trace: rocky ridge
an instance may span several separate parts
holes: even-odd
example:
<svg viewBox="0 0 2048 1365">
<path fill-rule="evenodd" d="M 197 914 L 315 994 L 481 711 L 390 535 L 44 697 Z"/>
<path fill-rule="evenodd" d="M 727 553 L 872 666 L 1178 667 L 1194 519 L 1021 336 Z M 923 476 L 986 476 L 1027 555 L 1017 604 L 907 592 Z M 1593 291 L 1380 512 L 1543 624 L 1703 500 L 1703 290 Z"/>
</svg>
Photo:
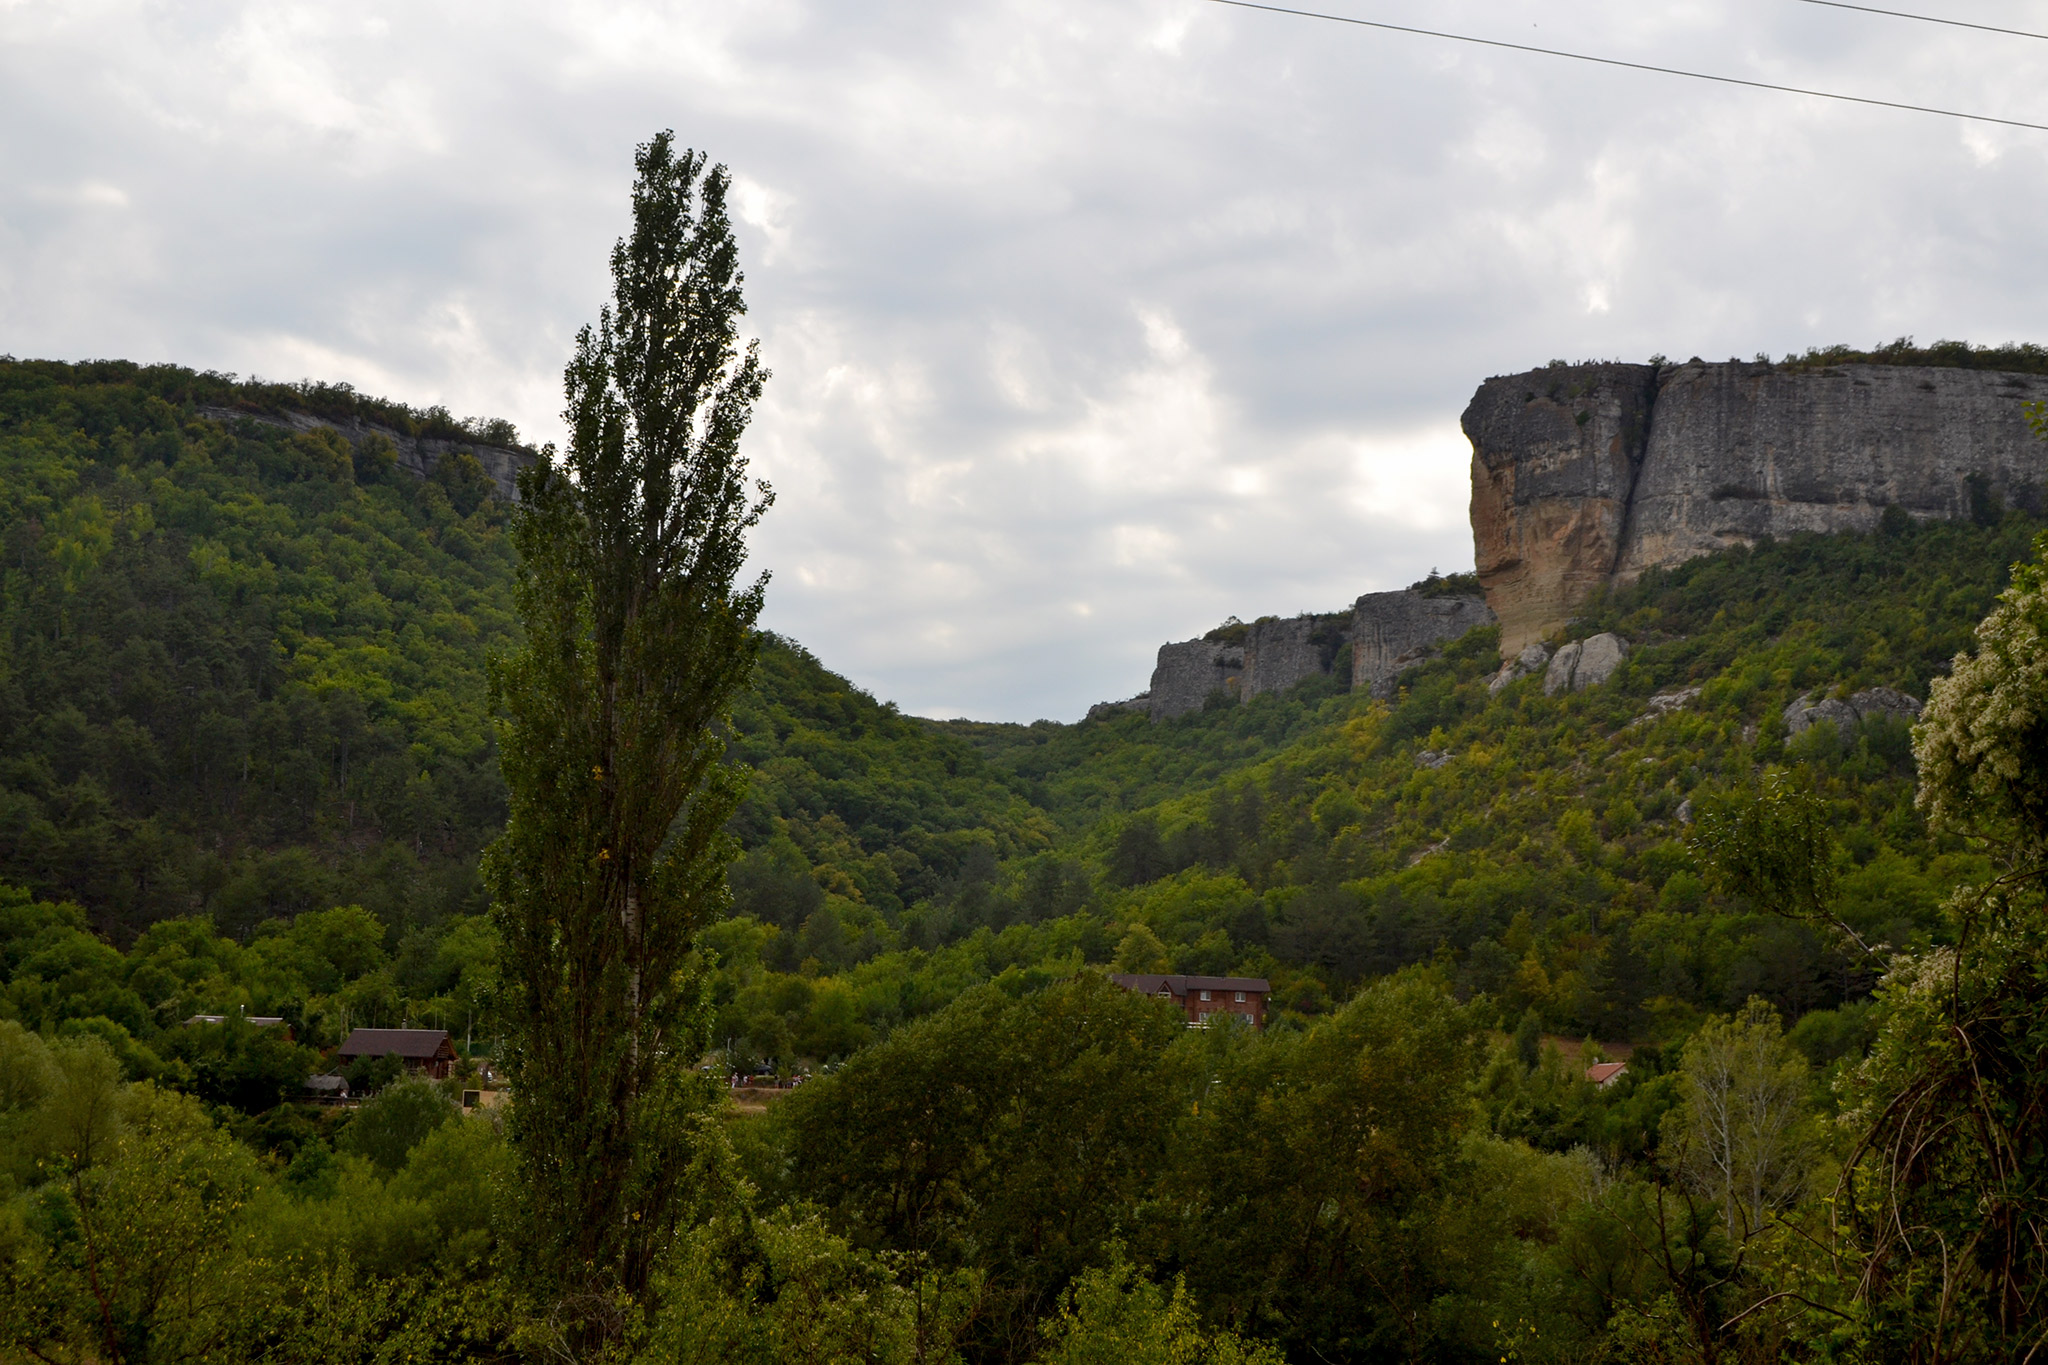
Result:
<svg viewBox="0 0 2048 1365">
<path fill-rule="evenodd" d="M 1091 720 L 1137 710 L 1159 721 L 1200 710 L 1217 697 L 1233 703 L 1292 687 L 1309 678 L 1337 673 L 1348 654 L 1348 686 L 1383 697 L 1390 696 L 1401 674 L 1432 657 L 1443 644 L 1495 619 L 1483 599 L 1465 592 L 1411 589 L 1362 595 L 1348 612 L 1264 618 L 1248 624 L 1233 622 L 1201 638 L 1161 645 L 1148 691 L 1125 701 L 1101 703 L 1089 710 Z"/>
<path fill-rule="evenodd" d="M 1783 366 L 1692 361 L 1681 365 L 1613 364 L 1563 365 L 1485 381 L 1461 419 L 1473 446 L 1471 514 L 1476 566 L 1489 605 L 1500 621 L 1503 661 L 1560 629 L 1592 591 L 1714 550 L 1803 531 L 1869 531 L 1891 506 L 1916 519 L 1951 519 L 1982 513 L 1999 501 L 2039 510 L 2048 452 L 2028 427 L 2027 405 L 2048 396 L 2048 378 L 1999 371 L 1896 365 Z"/>
<path fill-rule="evenodd" d="M 517 478 L 519 471 L 540 458 L 534 452 L 471 441 L 415 437 L 389 426 L 352 419 L 339 422 L 300 412 L 259 412 L 207 405 L 199 409 L 201 416 L 221 422 L 251 421 L 300 433 L 323 428 L 334 430 L 355 447 L 376 436 L 391 442 L 398 466 L 423 479 L 431 475 L 440 462 L 451 453 L 467 453 L 475 457 L 493 483 L 495 495 L 507 501 L 518 501 Z"/>
<path fill-rule="evenodd" d="M 2028 408 L 2048 396 L 2048 376 L 1991 370 L 1875 363 L 1708 363 L 1695 359 L 1682 364 L 1561 364 L 1483 382 L 1461 418 L 1473 448 L 1470 514 L 1480 595 L 1411 590 L 1362 595 L 1348 613 L 1262 619 L 1161 646 L 1147 692 L 1090 709 L 1091 719 L 1136 710 L 1158 721 L 1201 709 L 1216 698 L 1237 702 L 1339 671 L 1348 656 L 1350 687 L 1389 697 L 1402 674 L 1472 628 L 1499 623 L 1501 667 L 1489 684 L 1494 691 L 1538 673 L 1548 694 L 1597 686 L 1621 667 L 1629 642 L 1608 634 L 1551 647 L 1581 603 L 1599 589 L 1730 546 L 1801 532 L 1869 531 L 1888 513 L 1924 520 L 1994 515 L 2005 502 L 2039 512 L 2048 480 L 2048 449 L 2030 427 Z M 1850 725 L 1862 716 L 1860 697 L 1810 703 L 1813 715 Z M 1792 734 L 1804 726 L 1787 711 Z"/>
</svg>

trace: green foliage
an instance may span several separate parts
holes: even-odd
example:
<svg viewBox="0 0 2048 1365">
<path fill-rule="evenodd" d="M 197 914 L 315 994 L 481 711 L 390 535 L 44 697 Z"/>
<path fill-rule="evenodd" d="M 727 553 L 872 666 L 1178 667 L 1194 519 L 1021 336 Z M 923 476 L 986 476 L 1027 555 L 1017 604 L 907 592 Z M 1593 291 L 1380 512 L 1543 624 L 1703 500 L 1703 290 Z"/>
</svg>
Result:
<svg viewBox="0 0 2048 1365">
<path fill-rule="evenodd" d="M 2048 373 L 2048 349 L 2033 343 L 2009 343 L 1997 346 L 1977 345 L 1955 340 L 1939 340 L 1926 347 L 1916 346 L 1910 337 L 1904 337 L 1868 350 L 1839 344 L 1823 348 L 1809 348 L 1802 356 L 1787 355 L 1784 365 L 1801 370 L 1848 364 L 1863 364 L 1975 369 L 2025 373 Z"/>
<path fill-rule="evenodd" d="M 760 1174 L 774 1192 L 816 1202 L 841 1227 L 856 1229 L 856 1242 L 907 1254 L 917 1266 L 975 1270 L 990 1277 L 987 1332 L 1026 1332 L 1051 1311 L 1062 1284 L 1090 1261 L 1099 1246 L 1131 1225 L 1151 1172 L 1157 1170 L 1179 1089 L 1167 1054 L 1183 1031 L 1180 1012 L 1087 974 L 1017 999 L 992 986 L 971 991 L 935 1015 L 905 1026 L 783 1102 L 772 1119 L 787 1157 Z"/>
<path fill-rule="evenodd" d="M 1896 1353 L 1930 1341 L 1944 1360 L 2004 1360 L 2038 1346 L 2048 1270 L 2041 1237 L 2048 1142 L 2048 1003 L 2042 966 L 2048 959 L 2043 868 L 2043 701 L 2038 636 L 2048 597 L 2048 543 L 2037 543 L 2037 558 L 2016 571 L 2013 585 L 1978 630 L 1975 651 L 1957 657 L 1950 677 L 1937 681 L 1915 744 L 1922 770 L 1920 803 L 1937 826 L 1982 841 L 1995 851 L 2003 875 L 1958 888 L 1947 902 L 1951 945 L 1896 960 L 1878 993 L 1876 1038 L 1867 1057 L 1844 1082 L 1848 1121 L 1859 1135 L 1844 1183 L 1843 1219 L 1861 1263 L 1862 1334 L 1874 1351 Z M 1945 1248 L 1938 1263 L 1920 1249 L 1930 1242 Z"/>
<path fill-rule="evenodd" d="M 323 1144 L 307 1146 L 292 1171 L 324 1164 L 324 1180 L 274 1179 L 266 1162 L 211 1121 L 197 1101 L 143 1084 L 122 1086 L 105 1073 L 91 1086 L 113 1119 L 90 1159 L 49 1153 L 11 1189 L 0 1182 L 0 1359 L 197 1362 L 503 1358 L 521 1318 L 498 1267 L 497 1217 L 509 1173 L 502 1137 L 487 1121 L 445 1123 L 415 1148 L 409 1161 L 387 1182 L 356 1157 L 336 1158 Z M 49 1091 L 32 1112 L 43 1131 L 68 1130 L 76 1106 Z M 19 1041 L 0 1026 L 0 1049 Z"/>
<path fill-rule="evenodd" d="M 387 1085 L 355 1111 L 336 1142 L 340 1150 L 363 1157 L 388 1175 L 404 1166 L 410 1153 L 437 1129 L 459 1116 L 459 1111 L 440 1086 L 426 1079 L 406 1079 Z"/>
<path fill-rule="evenodd" d="M 90 907 L 95 928 L 125 939 L 157 919 L 203 912 L 239 934 L 268 918 L 335 904 L 343 887 L 391 924 L 429 923 L 475 899 L 475 855 L 504 817 L 484 704 L 483 652 L 513 631 L 504 504 L 484 499 L 457 511 L 438 488 L 405 474 L 357 481 L 348 443 L 328 428 L 294 436 L 289 425 L 222 418 L 223 409 L 361 420 L 463 438 L 445 414 L 414 414 L 334 388 L 245 385 L 172 367 L 0 360 L 0 878 Z M 369 439 L 353 457 L 377 463 L 390 447 Z"/>
<path fill-rule="evenodd" d="M 1120 1261 L 1082 1273 L 1064 1297 L 1059 1317 L 1043 1329 L 1050 1346 L 1040 1358 L 1047 1365 L 1284 1365 L 1281 1353 L 1264 1343 L 1244 1340 L 1231 1332 L 1206 1330 L 1183 1282 L 1176 1280 L 1170 1293 L 1137 1275 L 1132 1267 Z"/>
<path fill-rule="evenodd" d="M 294 1043 L 282 1028 L 253 1026 L 244 1019 L 231 1016 L 218 1023 L 193 1023 L 165 1033 L 164 1056 L 184 1066 L 193 1093 L 207 1102 L 231 1106 L 248 1113 L 257 1113 L 299 1099 L 303 1083 L 317 1066 L 318 1054 Z"/>
<path fill-rule="evenodd" d="M 502 933 L 509 1073 L 520 1098 L 512 1119 L 540 1266 L 571 1293 L 640 1292 L 679 1191 L 681 1127 L 696 1106 L 690 1077 L 705 1037 L 689 958 L 695 934 L 727 909 L 725 868 L 735 850 L 725 828 L 742 788 L 726 756 L 729 706 L 750 675 L 764 584 L 735 588 L 748 531 L 768 504 L 765 484 L 753 503 L 738 445 L 765 377 L 754 348 L 736 350 L 742 284 L 725 203 L 728 175 L 662 134 L 637 150 L 632 233 L 613 250 L 614 301 L 581 333 L 565 377 L 572 438 L 563 464 L 546 459 L 524 473 L 512 535 L 521 555 L 517 600 L 527 639 L 493 671 L 511 816 L 487 860 L 494 920 Z"/>
<path fill-rule="evenodd" d="M 1763 1232 L 1773 1215 L 1793 1205 L 1802 1196 L 1817 1137 L 1810 1126 L 1812 1089 L 1805 1060 L 1784 1040 L 1777 1014 L 1761 1001 L 1753 1001 L 1731 1019 L 1711 1021 L 1688 1039 L 1683 1054 L 1679 1106 L 1667 1118 L 1666 1160 L 1697 1194 L 1719 1208 L 1726 1236 L 1744 1241 Z"/>
<path fill-rule="evenodd" d="M 734 1210 L 720 1215 L 681 1242 L 655 1278 L 664 1311 L 637 1359 L 655 1365 L 800 1365 L 804 1362 L 854 1360 L 883 1365 L 937 1365 L 958 1359 L 950 1343 L 972 1301 L 972 1282 L 950 1284 L 932 1277 L 916 1285 L 903 1284 L 887 1258 L 860 1250 L 829 1231 L 816 1217 L 786 1212 L 754 1219 Z"/>
<path fill-rule="evenodd" d="M 2048 845 L 2048 705 L 2048 645 L 2048 538 L 2036 542 L 2037 560 L 2019 567 L 1996 609 L 1978 626 L 1974 651 L 1959 655 L 1950 677 L 1936 681 L 1915 747 L 1921 776 L 1919 803 L 1933 825 L 1996 841 L 2010 866 L 2036 863 Z"/>
<path fill-rule="evenodd" d="M 663 878 L 665 808 L 605 806 L 605 787 L 646 791 L 659 744 L 595 748 L 597 707 L 525 705 L 551 738 L 511 760 L 557 783 L 529 808 L 572 818 L 511 943 L 481 910 L 474 858 L 505 810 L 480 659 L 518 644 L 507 512 L 455 451 L 424 481 L 398 469 L 389 442 L 208 417 L 217 408 L 462 433 L 337 391 L 262 389 L 180 371 L 0 362 L 0 929 L 0 1358 L 501 1358 L 605 1343 L 647 1359 L 1267 1359 L 1263 1339 L 1301 1359 L 2001 1359 L 2024 1353 L 2041 1310 L 2043 845 L 2039 562 L 2007 578 L 2037 527 L 1983 495 L 1954 526 L 1887 515 L 1873 536 L 1799 537 L 1693 561 L 1592 601 L 1570 633 L 1617 630 L 1635 647 L 1608 685 L 1552 698 L 1530 680 L 1493 692 L 1497 636 L 1475 631 L 1375 703 L 1330 679 L 1154 726 L 1135 714 L 1072 726 L 932 723 L 896 714 L 786 640 L 761 639 L 753 673 L 662 669 L 726 686 L 730 726 L 704 748 L 754 771 L 666 807 L 705 869 L 736 848 L 729 919 L 711 874 Z M 593 1074 L 627 1076 L 635 1036 L 661 1083 L 598 1089 L 559 1166 L 596 1150 L 626 1192 L 547 1224 L 651 1271 L 651 1296 L 593 1274 L 585 1299 L 523 1302 L 509 1260 L 534 1250 L 531 1156 L 421 1083 L 398 1084 L 351 1116 L 278 1103 L 350 1026 L 432 1023 L 495 1052 L 506 1002 L 568 974 L 535 945 L 566 923 L 615 924 L 687 901 L 640 997 L 661 1036 L 603 1024 Z M 1109 966 L 1269 976 L 1272 1029 L 1186 1031 L 1176 1011 L 1108 988 Z M 813 1075 L 765 1117 L 731 1127 L 758 1195 L 720 1171 L 697 1063 L 707 1029 L 729 1063 Z M 528 585 L 632 580 L 630 547 L 536 532 L 568 504 L 530 501 Z M 618 325 L 579 357 L 585 450 L 621 450 L 633 369 Z M 598 640 L 633 635 L 579 586 L 525 640 L 583 642 L 534 667 L 596 696 Z M 1883 685 L 1931 698 L 1925 721 L 1784 732 L 1787 701 Z M 1629 1068 L 1604 1088 L 1585 1080 L 1599 1039 Z M 547 1085 L 529 1072 L 511 1122 L 545 1112 Z M 631 998 L 626 957 L 611 957 L 606 999 Z"/>
</svg>

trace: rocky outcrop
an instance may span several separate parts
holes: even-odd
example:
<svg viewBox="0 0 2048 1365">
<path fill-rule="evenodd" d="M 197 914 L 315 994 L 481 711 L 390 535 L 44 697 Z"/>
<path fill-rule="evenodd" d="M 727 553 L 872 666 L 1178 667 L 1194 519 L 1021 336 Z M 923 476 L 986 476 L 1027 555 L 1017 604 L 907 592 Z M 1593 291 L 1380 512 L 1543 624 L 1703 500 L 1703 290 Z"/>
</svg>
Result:
<svg viewBox="0 0 2048 1365">
<path fill-rule="evenodd" d="M 1463 427 L 1473 446 L 1471 517 L 1477 571 L 1489 605 L 1501 623 L 1501 658 L 1508 661 L 1569 618 L 1570 609 L 1612 576 L 1649 427 L 1657 371 L 1646 365 L 1609 364 L 1552 369 L 1485 382 L 1463 415 Z"/>
<path fill-rule="evenodd" d="M 337 422 L 298 412 L 269 413 L 209 406 L 199 408 L 200 416 L 225 423 L 252 421 L 301 433 L 323 428 L 334 430 L 356 447 L 373 437 L 382 437 L 393 445 L 397 466 L 423 479 L 431 474 L 443 458 L 456 451 L 472 454 L 492 481 L 496 497 L 517 502 L 517 473 L 540 458 L 533 452 L 466 441 L 414 437 L 390 427 L 353 420 Z"/>
<path fill-rule="evenodd" d="M 1552 696 L 1564 691 L 1578 691 L 1606 683 L 1625 659 L 1628 651 L 1628 642 L 1611 633 L 1600 633 L 1581 641 L 1570 642 L 1560 647 L 1549 663 L 1544 675 L 1543 692 Z"/>
<path fill-rule="evenodd" d="M 1489 694 L 1496 694 L 1505 687 L 1522 678 L 1546 671 L 1552 654 L 1549 648 L 1540 642 L 1531 642 L 1523 647 L 1516 656 L 1505 661 L 1489 683 Z"/>
<path fill-rule="evenodd" d="M 1160 646 L 1147 697 L 1149 716 L 1156 721 L 1201 710 L 1216 693 L 1235 699 L 1239 693 L 1245 658 L 1245 648 L 1200 638 Z"/>
<path fill-rule="evenodd" d="M 1920 701 L 1894 689 L 1879 687 L 1857 692 L 1846 699 L 1826 698 L 1816 701 L 1808 694 L 1789 703 L 1783 712 L 1788 737 L 1794 737 L 1820 723 L 1834 723 L 1844 738 L 1848 738 L 1860 722 L 1880 718 L 1890 718 L 1910 722 L 1917 719 L 1922 709 Z"/>
<path fill-rule="evenodd" d="M 1492 624 L 1495 617 L 1482 598 L 1445 590 L 1408 590 L 1362 595 L 1348 613 L 1263 618 L 1246 626 L 1233 622 L 1217 639 L 1203 638 L 1160 646 L 1149 691 L 1127 702 L 1100 703 L 1089 712 L 1090 719 L 1113 716 L 1117 708 L 1146 709 L 1155 721 L 1199 711 L 1218 693 L 1236 701 L 1289 689 L 1310 678 L 1335 673 L 1348 645 L 1351 651 L 1350 686 L 1383 698 L 1391 696 L 1398 678 L 1471 629 Z"/>
<path fill-rule="evenodd" d="M 1311 677 L 1329 674 L 1348 633 L 1341 618 L 1306 615 L 1289 619 L 1263 618 L 1249 625 L 1243 650 L 1242 699 L 1286 690 Z"/>
<path fill-rule="evenodd" d="M 1703 687 L 1696 685 L 1660 692 L 1650 697 L 1646 704 L 1646 708 L 1630 725 L 1658 719 L 1677 711 L 1689 708 L 1703 693 Z"/>
<path fill-rule="evenodd" d="M 1410 590 L 1361 595 L 1354 607 L 1350 635 L 1352 646 L 1352 687 L 1384 699 L 1391 696 L 1400 674 L 1433 656 L 1443 644 L 1460 637 L 1472 629 L 1493 624 L 1496 616 L 1482 598 L 1454 595 L 1430 595 Z"/>
<path fill-rule="evenodd" d="M 2041 472 L 2048 450 L 2029 431 L 2024 404 L 2048 396 L 2048 378 L 1991 371 L 1859 364 L 1819 367 L 1693 362 L 1676 366 L 1606 364 L 1561 366 L 1486 381 L 1462 418 L 1474 448 L 1471 512 L 1477 567 L 1488 603 L 1501 621 L 1503 660 L 1561 627 L 1594 589 L 1725 547 L 1803 531 L 1869 530 L 1892 505 L 1921 520 L 1967 516 L 1993 496 L 2033 510 L 2042 504 Z"/>
</svg>

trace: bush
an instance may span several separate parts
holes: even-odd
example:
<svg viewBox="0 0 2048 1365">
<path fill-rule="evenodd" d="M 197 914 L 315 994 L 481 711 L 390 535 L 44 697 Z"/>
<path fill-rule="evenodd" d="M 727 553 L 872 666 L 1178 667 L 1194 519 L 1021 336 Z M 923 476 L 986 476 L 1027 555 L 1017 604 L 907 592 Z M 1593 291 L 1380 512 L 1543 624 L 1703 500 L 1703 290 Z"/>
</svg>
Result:
<svg viewBox="0 0 2048 1365">
<path fill-rule="evenodd" d="M 365 1157 L 388 1175 L 403 1167 L 412 1149 L 443 1124 L 458 1116 L 458 1109 L 437 1084 L 423 1079 L 409 1078 L 390 1085 L 362 1106 L 341 1134 L 337 1145 L 344 1151 Z"/>
</svg>

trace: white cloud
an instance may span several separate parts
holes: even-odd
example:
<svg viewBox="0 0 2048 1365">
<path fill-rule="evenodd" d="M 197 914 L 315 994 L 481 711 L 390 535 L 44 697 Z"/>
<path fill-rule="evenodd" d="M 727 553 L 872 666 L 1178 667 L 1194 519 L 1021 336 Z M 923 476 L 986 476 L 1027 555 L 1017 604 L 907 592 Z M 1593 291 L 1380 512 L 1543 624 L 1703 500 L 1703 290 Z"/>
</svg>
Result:
<svg viewBox="0 0 2048 1365">
<path fill-rule="evenodd" d="M 561 361 L 604 295 L 606 251 L 623 224 L 632 145 L 663 126 L 731 165 L 754 327 L 774 375 L 748 447 L 782 497 L 758 539 L 756 561 L 777 573 L 768 618 L 871 689 L 919 711 L 1058 717 L 1142 687 L 1156 645 L 1237 615 L 1319 609 L 1470 561 L 1460 408 L 1480 378 L 1565 356 L 1728 355 L 1897 336 L 2041 339 L 2047 137 L 1173 0 L 914 0 L 402 5 L 228 0 L 169 8 L 140 0 L 10 0 L 0 18 L 0 352 L 77 357 L 122 354 L 281 377 L 320 376 L 557 436 Z M 1382 0 L 1376 18 L 1788 83 L 2035 119 L 2048 51 L 1898 20 L 1757 0 L 1552 5 Z M 1958 0 L 1952 17 L 2018 22 L 1988 0 Z"/>
</svg>

